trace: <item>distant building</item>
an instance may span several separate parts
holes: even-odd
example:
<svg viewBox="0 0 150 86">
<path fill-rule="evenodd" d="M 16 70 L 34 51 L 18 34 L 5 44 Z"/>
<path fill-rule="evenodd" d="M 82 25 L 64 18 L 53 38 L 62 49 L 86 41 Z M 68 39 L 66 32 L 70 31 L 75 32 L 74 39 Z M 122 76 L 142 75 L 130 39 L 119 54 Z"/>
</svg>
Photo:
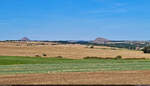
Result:
<svg viewBox="0 0 150 86">
<path fill-rule="evenodd" d="M 141 48 L 140 47 L 136 47 L 136 50 L 140 50 Z"/>
</svg>

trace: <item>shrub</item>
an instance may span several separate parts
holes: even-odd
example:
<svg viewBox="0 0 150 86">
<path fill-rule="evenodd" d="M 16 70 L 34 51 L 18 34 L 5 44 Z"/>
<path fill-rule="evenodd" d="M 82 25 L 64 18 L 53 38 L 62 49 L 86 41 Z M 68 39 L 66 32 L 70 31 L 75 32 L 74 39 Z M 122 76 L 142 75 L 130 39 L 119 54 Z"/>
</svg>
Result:
<svg viewBox="0 0 150 86">
<path fill-rule="evenodd" d="M 94 57 L 90 56 L 92 57 L 88 56 L 83 58 L 84 59 L 113 59 L 115 58 L 108 57 L 102 58 L 104 57 Z"/>
<path fill-rule="evenodd" d="M 146 58 L 142 57 L 144 58 L 125 58 L 123 59 L 130 60 L 145 60 L 150 58 Z"/>
<path fill-rule="evenodd" d="M 94 45 L 90 45 L 89 48 L 94 48 Z"/>
<path fill-rule="evenodd" d="M 47 45 L 44 43 L 40 43 L 40 45 Z"/>
<path fill-rule="evenodd" d="M 55 58 L 64 58 L 62 56 L 58 56 Z"/>
<path fill-rule="evenodd" d="M 113 48 L 112 46 L 111 50 L 117 50 L 117 48 Z"/>
<path fill-rule="evenodd" d="M 122 59 L 122 56 L 119 55 L 114 58 L 116 59 Z"/>
<path fill-rule="evenodd" d="M 150 53 L 150 46 L 145 46 L 147 47 L 143 47 L 145 48 L 141 50 L 145 53 Z"/>
<path fill-rule="evenodd" d="M 50 45 L 59 45 L 54 43 L 52 44 Z"/>
<path fill-rule="evenodd" d="M 41 55 L 46 56 L 48 55 L 44 53 Z"/>
<path fill-rule="evenodd" d="M 32 43 L 27 43 L 27 46 L 32 46 Z"/>
<path fill-rule="evenodd" d="M 84 59 L 101 59 L 101 57 L 94 57 L 87 56 L 87 57 L 82 58 Z"/>
<path fill-rule="evenodd" d="M 18 44 L 16 44 L 16 46 L 21 46 Z"/>
<path fill-rule="evenodd" d="M 39 55 L 35 55 L 35 57 L 42 57 Z"/>
</svg>

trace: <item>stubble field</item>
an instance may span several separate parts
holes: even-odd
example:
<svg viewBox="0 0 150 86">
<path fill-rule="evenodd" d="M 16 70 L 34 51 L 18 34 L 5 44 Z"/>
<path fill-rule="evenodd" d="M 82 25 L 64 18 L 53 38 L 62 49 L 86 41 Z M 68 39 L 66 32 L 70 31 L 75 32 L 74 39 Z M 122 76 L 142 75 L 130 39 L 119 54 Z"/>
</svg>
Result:
<svg viewBox="0 0 150 86">
<path fill-rule="evenodd" d="M 27 43 L 5 43 L 1 42 L 0 45 L 0 84 L 149 84 L 150 80 L 149 76 L 150 70 L 150 58 L 149 60 L 150 55 L 148 54 L 144 54 L 143 52 L 139 51 L 132 51 L 124 49 L 116 49 L 108 47 L 98 46 L 92 49 L 91 48 L 87 48 L 87 46 L 81 45 L 66 45 L 54 44 L 50 43 L 42 45 L 37 43 L 33 43 L 32 45 Z M 121 55 L 124 59 L 101 59 L 108 57 L 112 58 L 117 56 Z M 82 58 L 87 56 L 94 57 L 103 57 L 100 59 L 96 59 L 98 58 L 92 59 L 93 58 L 88 59 L 84 59 Z M 44 52 L 47 56 L 41 56 Z M 147 58 L 145 59 L 134 59 L 136 58 Z M 42 57 L 35 57 L 35 55 L 38 55 Z M 125 59 L 126 58 L 135 58 L 133 59 Z M 60 58 L 61 55 L 64 58 Z"/>
<path fill-rule="evenodd" d="M 31 56 L 33 57 L 37 55 L 42 56 L 42 54 L 46 54 L 47 56 L 45 57 L 56 57 L 61 56 L 66 58 L 77 59 L 81 59 L 88 56 L 91 57 L 96 57 L 109 58 L 113 58 L 119 55 L 120 55 L 124 58 L 150 58 L 150 54 L 145 54 L 141 51 L 135 51 L 124 49 L 113 48 L 101 46 L 96 46 L 92 49 L 93 48 L 87 48 L 87 46 L 83 45 L 73 44 L 69 44 L 65 45 L 59 44 L 53 45 L 53 43 L 45 43 L 43 46 L 42 44 L 38 42 L 32 43 L 28 42 L 30 43 L 22 42 L 23 43 L 18 42 L 14 43 L 5 42 L 0 42 L 0 55 L 3 56 Z"/>
</svg>

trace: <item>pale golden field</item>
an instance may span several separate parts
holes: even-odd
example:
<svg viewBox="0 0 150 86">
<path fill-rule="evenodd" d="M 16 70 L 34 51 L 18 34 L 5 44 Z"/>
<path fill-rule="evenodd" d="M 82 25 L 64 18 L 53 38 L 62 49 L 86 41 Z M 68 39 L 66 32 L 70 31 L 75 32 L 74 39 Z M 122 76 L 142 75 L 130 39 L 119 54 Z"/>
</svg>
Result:
<svg viewBox="0 0 150 86">
<path fill-rule="evenodd" d="M 0 84 L 9 85 L 7 84 L 11 84 L 13 85 L 20 84 L 26 85 L 31 84 L 36 85 L 41 84 L 39 85 L 44 84 L 44 85 L 46 84 L 63 85 L 68 85 L 73 84 L 78 85 L 88 85 L 86 84 L 92 85 L 96 84 L 107 85 L 113 84 L 114 85 L 127 85 L 132 84 L 134 85 L 139 84 L 139 86 L 143 84 L 150 84 L 150 74 L 149 76 L 150 71 L 105 71 L 103 72 L 75 72 L 63 73 L 59 73 L 41 74 L 28 74 L 10 75 L 1 75 L 0 78 Z"/>
<path fill-rule="evenodd" d="M 92 49 L 93 48 L 88 48 L 87 46 L 83 45 L 73 44 L 69 44 L 65 45 L 52 43 L 44 43 L 44 45 L 40 45 L 43 43 L 37 42 L 27 42 L 29 43 L 24 42 L 20 43 L 22 42 L 7 43 L 9 42 L 0 42 L 0 55 L 3 56 L 33 56 L 38 55 L 42 56 L 43 53 L 47 54 L 46 58 L 47 57 L 54 57 L 61 56 L 66 58 L 81 59 L 84 57 L 90 56 L 91 57 L 101 57 L 105 58 L 112 57 L 110 58 L 120 55 L 124 58 L 150 58 L 150 54 L 145 54 L 141 51 L 133 51 L 125 49 L 116 49 L 108 47 L 100 46 L 96 46 Z"/>
</svg>

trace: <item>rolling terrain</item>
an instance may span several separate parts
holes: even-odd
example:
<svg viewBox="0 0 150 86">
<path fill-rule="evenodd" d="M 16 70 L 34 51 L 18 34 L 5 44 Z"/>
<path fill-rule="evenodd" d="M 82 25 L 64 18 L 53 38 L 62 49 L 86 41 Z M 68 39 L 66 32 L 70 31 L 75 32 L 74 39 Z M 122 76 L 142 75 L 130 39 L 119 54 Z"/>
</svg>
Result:
<svg viewBox="0 0 150 86">
<path fill-rule="evenodd" d="M 76 44 L 61 44 L 45 42 L 44 43 L 40 42 L 0 42 L 0 84 L 56 84 L 108 84 L 149 84 L 150 80 L 149 76 L 150 70 L 150 54 L 145 54 L 141 51 L 129 50 L 125 49 L 108 47 L 100 46 L 94 46 L 94 48 L 91 48 L 88 46 Z M 119 55 L 123 57 L 124 58 L 116 59 L 114 58 Z M 84 59 L 86 58 L 85 57 L 91 57 L 89 58 Z"/>
<path fill-rule="evenodd" d="M 0 55 L 3 56 L 31 56 L 33 57 L 37 55 L 41 57 L 44 55 L 42 54 L 46 54 L 46 57 L 57 57 L 59 56 L 67 58 L 76 59 L 81 59 L 85 57 L 98 57 L 107 58 L 111 58 L 115 57 L 119 55 L 123 57 L 124 58 L 150 58 L 150 54 L 145 54 L 141 51 L 130 50 L 118 48 L 114 48 L 102 46 L 94 46 L 94 48 L 89 48 L 89 47 L 85 45 L 73 44 L 56 44 L 50 43 L 28 42 L 16 42 L 12 43 L 6 42 L 0 42 Z"/>
</svg>

